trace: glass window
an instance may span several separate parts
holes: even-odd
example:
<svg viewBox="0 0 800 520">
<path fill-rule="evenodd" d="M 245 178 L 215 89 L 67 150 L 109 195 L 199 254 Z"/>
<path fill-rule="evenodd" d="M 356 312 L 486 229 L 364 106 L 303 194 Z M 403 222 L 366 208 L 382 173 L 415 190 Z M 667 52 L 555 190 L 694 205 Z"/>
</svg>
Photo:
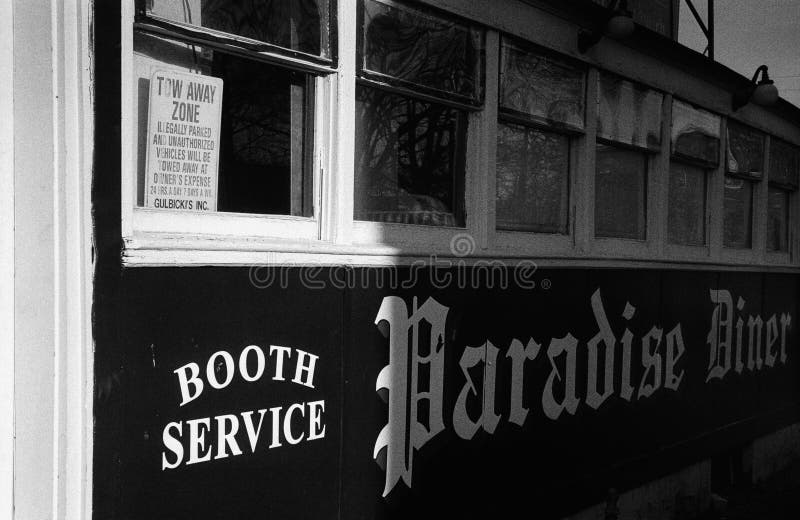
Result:
<svg viewBox="0 0 800 520">
<path fill-rule="evenodd" d="M 670 165 L 668 201 L 668 242 L 675 244 L 697 246 L 705 245 L 705 216 L 706 194 L 706 172 L 701 168 L 673 161 Z"/>
<path fill-rule="evenodd" d="M 559 132 L 581 132 L 585 126 L 585 70 L 555 57 L 541 54 L 526 43 L 504 38 L 501 47 L 501 69 L 496 172 L 496 228 L 500 230 L 563 234 L 568 234 L 568 217 L 570 136 Z"/>
<path fill-rule="evenodd" d="M 785 142 L 773 137 L 770 146 L 769 174 L 767 247 L 768 251 L 788 252 L 791 222 L 790 215 L 790 206 L 793 194 L 798 189 L 798 175 L 800 175 L 800 149 Z"/>
<path fill-rule="evenodd" d="M 772 138 L 770 148 L 769 182 L 778 185 L 795 190 L 798 186 L 798 176 L 800 173 L 800 149 L 776 138 Z"/>
<path fill-rule="evenodd" d="M 354 216 L 355 220 L 436 226 L 461 227 L 465 226 L 465 167 L 468 112 L 466 108 L 479 105 L 482 99 L 483 53 L 484 31 L 434 13 L 389 1 L 361 0 L 360 64 L 357 91 L 354 196 Z"/>
<path fill-rule="evenodd" d="M 660 149 L 663 94 L 659 93 L 613 75 L 601 73 L 599 77 L 597 133 L 598 138 L 654 151 Z"/>
<path fill-rule="evenodd" d="M 311 164 L 313 149 L 313 79 L 309 75 L 202 46 L 136 31 L 134 35 L 135 108 L 137 115 L 137 205 L 148 208 L 161 208 L 184 211 L 211 211 L 304 216 L 313 216 L 313 178 Z"/>
<path fill-rule="evenodd" d="M 481 80 L 483 73 L 483 31 L 452 19 L 439 16 L 426 11 L 395 3 L 375 0 L 363 0 L 363 25 L 361 35 L 361 70 L 362 76 L 457 97 L 476 104 L 482 101 L 483 94 Z"/>
<path fill-rule="evenodd" d="M 659 33 L 667 37 L 672 38 L 672 27 L 673 5 L 672 0 L 628 0 L 628 6 L 632 13 L 635 22 L 651 30 Z M 607 8 L 610 4 L 610 0 L 591 0 L 595 3 Z"/>
<path fill-rule="evenodd" d="M 464 226 L 464 153 L 467 119 L 465 111 L 440 104 L 422 101 L 370 87 L 359 85 L 357 90 L 355 195 L 354 219 L 360 220 L 441 226 Z"/>
<path fill-rule="evenodd" d="M 496 188 L 496 229 L 567 234 L 567 207 L 569 156 L 569 138 L 563 135 L 518 125 L 501 123 L 498 128 Z"/>
<path fill-rule="evenodd" d="M 611 237 L 644 240 L 646 236 L 646 178 L 648 157 L 645 153 L 598 144 L 596 158 L 595 197 L 595 236 L 600 237 Z"/>
<path fill-rule="evenodd" d="M 575 129 L 584 130 L 585 97 L 585 71 L 577 66 L 537 53 L 528 51 L 504 37 L 502 44 L 501 63 L 500 110 L 513 114 L 523 115 L 532 120 L 555 126 L 564 125 Z"/>
<path fill-rule="evenodd" d="M 707 111 L 695 108 L 688 104 L 674 99 L 672 107 L 672 122 L 671 143 L 673 156 L 711 166 L 719 165 L 720 129 L 721 120 L 718 116 Z"/>
<path fill-rule="evenodd" d="M 330 0 L 182 0 L 137 0 L 139 11 L 151 16 L 182 24 L 204 28 L 225 33 L 245 43 L 263 43 L 329 59 L 331 55 L 331 37 Z"/>
<path fill-rule="evenodd" d="M 754 182 L 745 179 L 726 176 L 724 188 L 724 217 L 723 246 L 731 248 L 750 248 L 752 244 L 752 222 L 753 188 Z"/>
<path fill-rule="evenodd" d="M 638 23 L 671 39 L 672 37 L 673 0 L 629 0 L 629 4 L 633 13 L 634 20 Z"/>
<path fill-rule="evenodd" d="M 788 252 L 788 239 L 789 231 L 788 227 L 789 219 L 789 208 L 790 192 L 779 188 L 769 187 L 768 196 L 767 247 L 768 251 Z"/>
<path fill-rule="evenodd" d="M 727 172 L 761 179 L 763 173 L 764 163 L 765 135 L 757 131 L 749 128 L 733 120 L 729 120 L 727 131 L 728 142 L 727 153 Z"/>
</svg>

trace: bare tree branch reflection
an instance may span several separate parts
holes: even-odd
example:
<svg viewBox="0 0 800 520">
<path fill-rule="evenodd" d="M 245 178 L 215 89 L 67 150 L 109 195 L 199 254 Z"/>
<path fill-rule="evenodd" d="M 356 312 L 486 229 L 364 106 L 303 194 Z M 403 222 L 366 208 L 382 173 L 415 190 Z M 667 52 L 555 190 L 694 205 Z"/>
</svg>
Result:
<svg viewBox="0 0 800 520">
<path fill-rule="evenodd" d="M 462 111 L 437 104 L 420 101 L 369 87 L 359 87 L 357 93 L 356 178 L 356 212 L 358 218 L 369 218 L 368 212 L 422 212 L 445 213 L 454 218 L 458 203 L 457 180 L 461 174 L 456 157 L 465 130 L 466 116 Z"/>
<path fill-rule="evenodd" d="M 479 31 L 450 20 L 430 15 L 421 11 L 391 6 L 373 1 L 367 1 L 364 6 L 365 12 L 364 45 L 364 65 L 366 69 L 422 86 L 472 98 L 479 98 L 480 84 L 482 42 Z"/>
</svg>

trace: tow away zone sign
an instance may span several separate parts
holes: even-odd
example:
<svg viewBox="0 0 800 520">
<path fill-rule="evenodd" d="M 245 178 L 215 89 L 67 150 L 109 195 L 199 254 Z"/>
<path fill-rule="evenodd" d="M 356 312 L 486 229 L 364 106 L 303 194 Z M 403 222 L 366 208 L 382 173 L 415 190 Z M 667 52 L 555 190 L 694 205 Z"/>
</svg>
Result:
<svg viewBox="0 0 800 520">
<path fill-rule="evenodd" d="M 145 207 L 178 210 L 205 211 L 216 211 L 217 205 L 219 147 L 223 81 L 219 78 L 174 71 L 156 70 L 150 80 L 147 146 L 147 166 L 145 185 Z"/>
</svg>

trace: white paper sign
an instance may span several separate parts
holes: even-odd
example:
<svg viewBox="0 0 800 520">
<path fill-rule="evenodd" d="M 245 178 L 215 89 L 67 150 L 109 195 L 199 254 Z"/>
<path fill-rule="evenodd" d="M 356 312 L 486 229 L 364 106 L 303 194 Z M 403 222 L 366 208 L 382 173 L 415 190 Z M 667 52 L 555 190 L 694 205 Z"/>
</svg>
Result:
<svg viewBox="0 0 800 520">
<path fill-rule="evenodd" d="M 174 71 L 157 70 L 153 74 L 150 82 L 147 144 L 147 167 L 145 185 L 145 207 L 175 210 L 216 211 L 217 207 L 219 142 L 223 81 L 218 78 Z"/>
</svg>

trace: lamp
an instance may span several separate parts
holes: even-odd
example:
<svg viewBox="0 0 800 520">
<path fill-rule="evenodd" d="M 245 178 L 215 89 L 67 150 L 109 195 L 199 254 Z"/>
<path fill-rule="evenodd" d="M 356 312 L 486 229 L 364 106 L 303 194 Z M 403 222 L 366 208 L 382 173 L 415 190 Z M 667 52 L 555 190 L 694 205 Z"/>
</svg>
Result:
<svg viewBox="0 0 800 520">
<path fill-rule="evenodd" d="M 734 112 L 751 101 L 762 106 L 768 106 L 772 105 L 777 101 L 779 96 L 777 88 L 774 84 L 774 81 L 769 78 L 767 65 L 762 65 L 757 68 L 749 86 L 747 88 L 734 93 L 732 101 L 732 108 Z M 761 78 L 757 83 L 756 81 L 759 75 L 761 72 Z"/>
<path fill-rule="evenodd" d="M 633 32 L 635 27 L 631 12 L 628 8 L 627 0 L 612 0 L 612 4 L 608 7 L 613 10 L 610 15 L 605 19 L 604 23 L 599 29 L 595 29 L 591 31 L 581 30 L 578 35 L 578 47 L 580 52 L 584 53 L 590 48 L 600 41 L 604 35 L 614 39 L 620 40 L 629 37 Z"/>
</svg>

